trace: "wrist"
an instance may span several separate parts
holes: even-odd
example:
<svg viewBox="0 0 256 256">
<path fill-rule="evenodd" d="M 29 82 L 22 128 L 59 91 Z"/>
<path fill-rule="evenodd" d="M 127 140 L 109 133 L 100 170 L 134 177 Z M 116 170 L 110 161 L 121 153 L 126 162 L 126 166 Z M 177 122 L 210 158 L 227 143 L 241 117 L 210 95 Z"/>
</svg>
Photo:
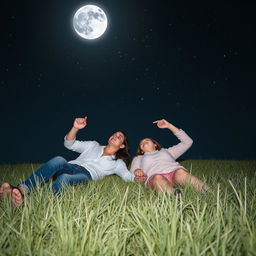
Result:
<svg viewBox="0 0 256 256">
<path fill-rule="evenodd" d="M 72 129 L 73 131 L 77 132 L 79 129 L 73 126 Z"/>
<path fill-rule="evenodd" d="M 171 124 L 169 124 L 168 127 L 169 130 L 174 134 L 178 132 L 179 132 L 180 129 Z"/>
<path fill-rule="evenodd" d="M 169 123 L 168 122 L 167 128 L 172 131 L 172 125 Z"/>
</svg>

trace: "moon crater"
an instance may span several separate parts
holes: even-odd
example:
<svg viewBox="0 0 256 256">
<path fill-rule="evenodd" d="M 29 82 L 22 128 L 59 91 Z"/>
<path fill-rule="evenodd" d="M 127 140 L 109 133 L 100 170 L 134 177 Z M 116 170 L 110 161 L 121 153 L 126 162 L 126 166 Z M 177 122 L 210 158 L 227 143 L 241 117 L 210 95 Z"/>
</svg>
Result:
<svg viewBox="0 0 256 256">
<path fill-rule="evenodd" d="M 107 17 L 105 13 L 100 7 L 93 5 L 86 5 L 77 10 L 77 11 L 74 16 L 73 21 L 73 26 L 75 30 L 78 35 L 85 39 L 94 39 L 98 38 L 103 35 L 107 27 L 108 23 Z"/>
</svg>

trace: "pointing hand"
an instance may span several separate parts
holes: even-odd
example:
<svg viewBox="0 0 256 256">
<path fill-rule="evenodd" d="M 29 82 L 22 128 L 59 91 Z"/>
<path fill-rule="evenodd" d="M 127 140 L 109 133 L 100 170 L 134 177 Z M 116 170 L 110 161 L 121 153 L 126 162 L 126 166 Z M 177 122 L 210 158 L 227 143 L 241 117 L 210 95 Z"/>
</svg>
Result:
<svg viewBox="0 0 256 256">
<path fill-rule="evenodd" d="M 77 118 L 74 120 L 73 127 L 80 130 L 81 129 L 85 128 L 87 124 L 87 116 L 83 118 Z"/>
<path fill-rule="evenodd" d="M 152 122 L 156 124 L 158 124 L 156 125 L 160 128 L 169 128 L 170 123 L 164 119 L 160 120 L 159 120 Z"/>
</svg>

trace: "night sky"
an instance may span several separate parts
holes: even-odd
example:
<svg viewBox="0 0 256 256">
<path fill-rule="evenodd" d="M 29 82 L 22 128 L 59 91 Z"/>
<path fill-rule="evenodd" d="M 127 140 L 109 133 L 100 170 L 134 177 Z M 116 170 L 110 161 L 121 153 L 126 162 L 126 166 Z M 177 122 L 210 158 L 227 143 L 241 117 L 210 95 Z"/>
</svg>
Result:
<svg viewBox="0 0 256 256">
<path fill-rule="evenodd" d="M 63 138 L 72 126 L 75 117 L 88 116 L 88 126 L 78 134 L 78 140 L 95 140 L 102 144 L 106 144 L 108 137 L 115 131 L 121 129 L 127 133 L 133 155 L 141 138 L 151 137 L 157 140 L 165 147 L 177 144 L 178 140 L 167 130 L 158 129 L 152 122 L 163 117 L 189 134 L 195 143 L 181 158 L 186 159 L 256 159 L 255 141 L 255 60 L 253 56 L 255 44 L 252 38 L 255 33 L 254 20 L 256 4 L 252 1 L 222 3 L 203 1 L 199 4 L 192 1 L 109 0 L 97 2 L 48 0 L 38 1 L 6 1 L 2 11 L 0 84 L 1 138 L 0 163 L 44 162 L 57 155 L 61 155 L 70 161 L 79 155 L 63 147 Z M 76 10 L 86 4 L 97 4 L 106 12 L 109 22 L 108 29 L 100 39 L 89 41 L 78 38 L 72 26 L 72 19 Z"/>
</svg>

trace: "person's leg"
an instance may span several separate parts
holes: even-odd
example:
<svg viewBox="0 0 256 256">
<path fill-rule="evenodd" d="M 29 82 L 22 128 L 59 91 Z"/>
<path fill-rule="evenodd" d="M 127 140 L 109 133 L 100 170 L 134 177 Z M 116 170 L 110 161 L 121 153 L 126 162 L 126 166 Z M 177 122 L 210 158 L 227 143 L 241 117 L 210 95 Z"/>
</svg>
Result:
<svg viewBox="0 0 256 256">
<path fill-rule="evenodd" d="M 76 185 L 85 183 L 88 181 L 92 180 L 92 178 L 90 174 L 87 170 L 83 168 L 83 171 L 77 171 L 77 173 L 72 174 L 64 173 L 58 176 L 56 180 L 53 182 L 52 186 L 52 190 L 54 194 L 58 194 L 61 193 L 66 186 Z"/>
<path fill-rule="evenodd" d="M 58 156 L 53 158 L 33 172 L 25 181 L 20 184 L 19 183 L 19 187 L 23 187 L 24 188 L 30 193 L 31 189 L 35 188 L 41 184 L 49 180 L 52 176 L 56 174 L 60 175 L 62 173 L 63 169 L 68 168 L 70 164 L 68 164 L 66 160 L 62 157 Z"/>
<path fill-rule="evenodd" d="M 174 191 L 173 187 L 172 186 L 168 180 L 166 178 L 159 174 L 155 174 L 150 180 L 149 183 L 149 187 L 150 187 L 158 191 L 159 192 L 164 192 L 173 193 Z"/>
<path fill-rule="evenodd" d="M 186 171 L 183 169 L 179 169 L 177 170 L 176 170 L 173 176 L 173 179 L 174 183 L 178 185 L 183 187 L 188 184 L 192 185 L 197 191 L 201 191 L 202 189 L 206 189 L 206 191 L 209 187 L 202 181 L 196 177 L 192 175 L 191 175 Z"/>
<path fill-rule="evenodd" d="M 92 179 L 90 174 L 86 169 L 81 166 L 76 165 L 67 163 L 65 159 L 61 159 L 61 157 L 57 157 L 52 159 L 56 165 L 56 167 L 58 167 L 56 163 L 56 162 L 60 162 L 59 163 L 62 168 L 60 169 L 54 173 L 57 177 L 52 186 L 53 192 L 56 193 L 60 193 L 63 188 L 63 186 L 79 184 L 84 183 L 87 181 Z M 19 206 L 23 203 L 24 199 L 24 195 L 27 191 L 25 185 L 24 187 L 22 183 L 17 187 L 12 189 L 11 195 L 13 208 L 15 208 Z M 39 184 L 38 183 L 37 181 L 38 177 L 35 177 L 35 185 Z M 48 176 L 44 176 L 43 182 L 44 180 L 46 181 Z M 39 172 L 36 171 L 38 175 Z M 52 162 L 51 165 L 53 166 Z"/>
</svg>

